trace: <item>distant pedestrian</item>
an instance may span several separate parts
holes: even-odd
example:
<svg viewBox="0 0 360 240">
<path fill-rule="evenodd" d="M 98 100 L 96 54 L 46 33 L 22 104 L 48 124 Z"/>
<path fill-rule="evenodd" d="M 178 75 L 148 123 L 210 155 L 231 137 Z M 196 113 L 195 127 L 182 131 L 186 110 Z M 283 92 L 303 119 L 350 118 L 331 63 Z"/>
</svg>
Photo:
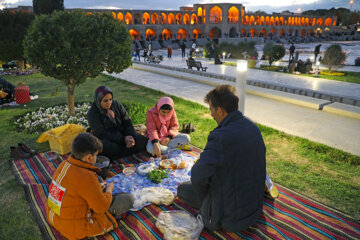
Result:
<svg viewBox="0 0 360 240">
<path fill-rule="evenodd" d="M 186 46 L 184 40 L 181 46 L 182 54 L 182 58 L 186 57 L 185 56 L 185 54 Z"/>
<path fill-rule="evenodd" d="M 168 47 L 168 58 L 171 58 L 172 56 L 172 49 L 170 45 Z"/>
<path fill-rule="evenodd" d="M 320 44 L 316 46 L 314 52 L 314 63 L 316 63 L 317 57 L 319 55 L 320 51 L 321 44 Z"/>
<path fill-rule="evenodd" d="M 209 48 L 209 59 L 210 61 L 211 57 L 215 57 L 214 56 L 215 49 L 213 44 L 212 42 Z"/>
<path fill-rule="evenodd" d="M 139 62 L 140 60 L 140 50 L 137 44 L 136 43 L 135 54 L 135 60 L 136 58 Z"/>
<path fill-rule="evenodd" d="M 292 43 L 289 50 L 290 50 L 289 63 L 289 65 L 291 61 L 294 57 L 295 49 L 294 43 Z"/>
</svg>

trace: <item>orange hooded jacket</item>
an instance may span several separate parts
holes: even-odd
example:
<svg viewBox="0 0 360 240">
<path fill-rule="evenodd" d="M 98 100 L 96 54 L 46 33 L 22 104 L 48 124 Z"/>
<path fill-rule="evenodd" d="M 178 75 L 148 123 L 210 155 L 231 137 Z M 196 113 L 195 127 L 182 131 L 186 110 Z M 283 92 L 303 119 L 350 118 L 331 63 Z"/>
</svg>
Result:
<svg viewBox="0 0 360 240">
<path fill-rule="evenodd" d="M 80 239 L 94 236 L 101 235 L 117 227 L 117 222 L 108 210 L 112 201 L 112 194 L 108 192 L 103 192 L 100 184 L 97 178 L 95 171 L 99 171 L 100 169 L 88 163 L 75 159 L 70 156 L 69 159 L 61 163 L 55 171 L 52 182 L 50 186 L 48 200 L 46 208 L 47 212 L 47 218 L 50 224 L 60 232 L 64 236 L 69 239 Z"/>
</svg>

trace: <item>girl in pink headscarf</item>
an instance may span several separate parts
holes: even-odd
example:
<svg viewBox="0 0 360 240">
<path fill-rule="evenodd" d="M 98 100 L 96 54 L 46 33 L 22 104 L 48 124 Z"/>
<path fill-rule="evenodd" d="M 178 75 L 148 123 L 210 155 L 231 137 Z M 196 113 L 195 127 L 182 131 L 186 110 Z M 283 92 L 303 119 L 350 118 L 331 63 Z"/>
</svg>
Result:
<svg viewBox="0 0 360 240">
<path fill-rule="evenodd" d="M 190 136 L 187 134 L 183 134 L 178 132 L 179 127 L 178 120 L 175 113 L 173 100 L 169 97 L 161 97 L 158 101 L 153 108 L 149 109 L 146 116 L 147 134 L 149 138 L 149 141 L 146 148 L 149 153 L 157 157 L 161 157 L 161 153 L 166 153 L 170 149 L 174 149 L 179 146 L 187 145 L 190 141 Z"/>
</svg>

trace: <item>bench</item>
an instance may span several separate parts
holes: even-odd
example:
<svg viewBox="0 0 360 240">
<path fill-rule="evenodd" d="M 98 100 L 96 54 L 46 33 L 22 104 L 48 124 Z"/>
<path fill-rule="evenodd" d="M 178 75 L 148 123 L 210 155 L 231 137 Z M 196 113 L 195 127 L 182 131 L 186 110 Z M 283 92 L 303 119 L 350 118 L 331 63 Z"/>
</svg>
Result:
<svg viewBox="0 0 360 240">
<path fill-rule="evenodd" d="M 201 62 L 199 61 L 190 60 L 190 62 L 187 58 L 186 62 L 188 67 L 188 69 L 192 69 L 193 67 L 197 69 L 199 72 L 201 68 L 202 71 L 206 71 L 207 67 L 203 67 Z"/>
</svg>

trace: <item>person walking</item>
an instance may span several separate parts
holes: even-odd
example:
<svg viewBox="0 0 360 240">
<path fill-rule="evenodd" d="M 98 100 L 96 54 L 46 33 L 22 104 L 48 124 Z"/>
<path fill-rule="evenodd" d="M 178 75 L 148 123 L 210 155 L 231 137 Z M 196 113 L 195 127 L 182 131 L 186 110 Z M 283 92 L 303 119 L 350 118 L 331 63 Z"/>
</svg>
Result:
<svg viewBox="0 0 360 240">
<path fill-rule="evenodd" d="M 140 61 L 140 50 L 137 44 L 136 43 L 135 55 L 135 59 L 139 59 L 137 60 Z"/>
<path fill-rule="evenodd" d="M 289 60 L 289 65 L 291 61 L 294 57 L 295 49 L 294 43 L 292 43 L 289 50 L 290 51 Z"/>
<path fill-rule="evenodd" d="M 185 54 L 186 46 L 184 40 L 181 46 L 182 54 L 182 58 L 186 57 L 185 56 Z"/>
<path fill-rule="evenodd" d="M 314 50 L 314 63 L 316 63 L 317 57 L 319 55 L 320 51 L 321 44 L 320 44 L 316 46 Z"/>
<path fill-rule="evenodd" d="M 210 61 L 211 57 L 214 57 L 215 49 L 213 43 L 211 43 L 209 50 L 209 59 Z"/>
<path fill-rule="evenodd" d="M 172 49 L 170 45 L 169 44 L 167 51 L 168 49 L 168 58 L 171 58 L 172 56 Z"/>
</svg>

